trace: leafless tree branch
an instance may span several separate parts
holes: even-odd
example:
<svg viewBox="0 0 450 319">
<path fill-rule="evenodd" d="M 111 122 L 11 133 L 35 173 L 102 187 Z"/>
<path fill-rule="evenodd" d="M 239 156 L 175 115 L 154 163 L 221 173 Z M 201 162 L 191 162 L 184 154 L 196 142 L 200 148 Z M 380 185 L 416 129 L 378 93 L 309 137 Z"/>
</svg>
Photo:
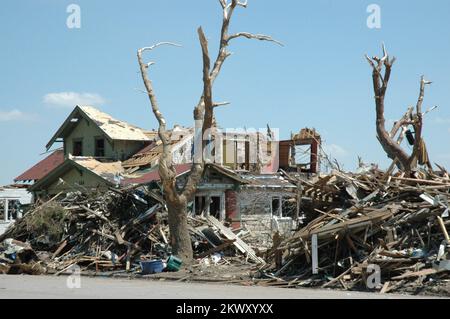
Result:
<svg viewBox="0 0 450 319">
<path fill-rule="evenodd" d="M 419 96 L 416 106 L 415 115 L 411 106 L 400 120 L 395 123 L 390 133 L 386 132 L 384 115 L 385 103 L 385 96 L 388 86 L 391 74 L 392 67 L 395 61 L 395 58 L 390 59 L 384 44 L 382 47 L 383 54 L 382 58 L 375 57 L 371 58 L 365 56 L 369 64 L 372 68 L 372 75 L 373 87 L 375 95 L 376 115 L 376 123 L 377 137 L 389 158 L 393 159 L 397 164 L 400 169 L 410 172 L 416 166 L 418 156 L 427 157 L 424 153 L 425 149 L 421 134 L 422 130 L 422 113 L 421 109 L 423 101 L 425 85 L 431 83 L 422 77 Z M 395 135 L 401 127 L 405 127 L 408 125 L 413 125 L 415 132 L 415 140 L 412 154 L 408 155 L 401 147 L 399 142 L 394 139 Z M 429 165 L 429 161 L 427 161 L 426 165 Z M 403 138 L 399 138 L 400 142 Z"/>
<path fill-rule="evenodd" d="M 213 107 L 225 106 L 230 104 L 230 102 L 214 102 L 213 105 Z"/>
<path fill-rule="evenodd" d="M 162 140 L 163 150 L 159 163 L 159 172 L 161 176 L 161 179 L 166 185 L 165 189 L 166 195 L 172 198 L 176 198 L 176 189 L 175 185 L 176 173 L 175 169 L 172 164 L 172 155 L 170 151 L 170 135 L 166 127 L 166 121 L 160 110 L 156 95 L 154 91 L 152 82 L 148 75 L 148 68 L 149 64 L 144 62 L 143 57 L 143 53 L 147 51 L 151 51 L 160 46 L 165 45 L 175 46 L 179 47 L 180 45 L 170 42 L 161 42 L 151 46 L 142 48 L 137 51 L 138 61 L 140 68 L 142 78 L 149 98 L 153 113 L 159 124 L 158 133 L 160 139 Z"/>
<path fill-rule="evenodd" d="M 152 82 L 148 76 L 147 70 L 149 66 L 155 62 L 144 63 L 142 55 L 147 51 L 151 51 L 156 48 L 163 45 L 180 46 L 180 45 L 170 42 L 161 42 L 151 46 L 142 48 L 137 51 L 138 60 L 140 67 L 142 78 L 148 94 L 151 104 L 153 112 L 158 121 L 160 134 L 162 133 L 163 136 L 160 137 L 164 144 L 165 141 L 164 134 L 166 133 L 166 121 L 164 117 L 160 111 L 158 102 L 157 101 Z"/>
<path fill-rule="evenodd" d="M 214 82 L 220 72 L 224 62 L 230 55 L 227 49 L 230 40 L 239 37 L 269 41 L 282 44 L 268 36 L 242 32 L 231 36 L 228 33 L 230 22 L 236 7 L 247 7 L 247 1 L 229 0 L 219 0 L 223 13 L 219 50 L 211 69 L 211 61 L 208 48 L 208 42 L 201 26 L 198 30 L 199 39 L 202 51 L 203 69 L 203 88 L 201 97 L 194 110 L 194 118 L 196 123 L 201 123 L 201 150 L 200 160 L 195 159 L 186 183 L 181 191 L 177 189 L 176 180 L 176 171 L 172 161 L 172 155 L 170 149 L 170 135 L 166 128 L 166 121 L 160 110 L 153 88 L 152 83 L 148 76 L 148 68 L 154 62 L 144 63 L 142 56 L 143 52 L 152 50 L 161 45 L 177 45 L 170 42 L 162 42 L 150 47 L 146 47 L 138 50 L 138 60 L 145 87 L 149 97 L 153 112 L 159 124 L 159 136 L 163 144 L 163 151 L 159 160 L 159 172 L 169 213 L 169 224 L 173 251 L 187 263 L 192 257 L 192 249 L 187 224 L 187 203 L 192 200 L 199 182 L 204 170 L 203 150 L 207 142 L 203 138 L 205 134 L 209 132 L 214 122 L 214 108 L 229 103 L 214 103 L 212 91 Z"/>
<path fill-rule="evenodd" d="M 273 42 L 281 46 L 285 46 L 281 42 L 274 39 L 270 36 L 261 34 L 253 34 L 246 32 L 239 32 L 228 37 L 228 41 L 229 41 L 236 38 L 243 37 L 247 38 L 248 39 L 257 39 L 257 40 Z"/>
</svg>

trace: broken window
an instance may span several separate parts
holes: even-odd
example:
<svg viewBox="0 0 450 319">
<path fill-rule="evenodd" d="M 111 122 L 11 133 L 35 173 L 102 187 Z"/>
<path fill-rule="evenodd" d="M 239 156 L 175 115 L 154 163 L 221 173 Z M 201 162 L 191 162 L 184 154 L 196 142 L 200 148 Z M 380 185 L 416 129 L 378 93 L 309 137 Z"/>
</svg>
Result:
<svg viewBox="0 0 450 319">
<path fill-rule="evenodd" d="M 237 135 L 232 136 L 234 137 L 226 136 L 223 142 L 222 156 L 223 158 L 223 165 L 236 170 L 250 170 L 250 145 L 249 136 L 241 137 Z"/>
<path fill-rule="evenodd" d="M 296 215 L 297 207 L 296 200 L 294 197 L 290 197 L 274 196 L 272 199 L 271 208 L 272 216 L 281 217 L 285 217 L 290 218 L 288 217 L 295 219 Z"/>
<path fill-rule="evenodd" d="M 318 153 L 321 142 L 320 136 L 314 130 L 302 129 L 302 131 L 298 134 L 293 135 L 291 140 L 280 141 L 279 148 L 279 158 L 280 168 L 290 171 L 298 171 L 310 173 L 316 173 L 319 171 L 320 163 Z"/>
<path fill-rule="evenodd" d="M 210 198 L 209 211 L 209 215 L 210 215 L 220 220 L 221 218 L 221 198 L 218 196 L 213 196 L 211 197 Z"/>
<path fill-rule="evenodd" d="M 19 212 L 20 208 L 20 202 L 17 200 L 9 200 L 8 203 L 8 220 L 16 220 L 18 217 Z"/>
<path fill-rule="evenodd" d="M 230 168 L 234 168 L 233 161 L 234 163 L 234 155 L 233 148 L 234 142 L 232 146 L 229 141 L 230 140 L 224 139 L 223 140 L 222 145 L 223 143 L 222 150 L 222 164 Z"/>
<path fill-rule="evenodd" d="M 281 217 L 281 198 L 279 197 L 274 197 L 272 198 L 271 209 L 272 215 L 275 216 Z"/>
<path fill-rule="evenodd" d="M 11 200 L 4 199 L 0 200 L 0 221 L 11 221 L 15 220 L 19 217 L 20 217 L 21 210 L 21 206 L 19 201 L 17 200 Z"/>
<path fill-rule="evenodd" d="M 196 196 L 194 203 L 194 211 L 196 215 L 205 215 L 203 216 L 209 215 L 214 217 L 219 220 L 221 220 L 225 217 L 222 214 L 223 206 L 222 196 L 218 195 L 215 196 Z"/>
<path fill-rule="evenodd" d="M 95 141 L 95 157 L 104 157 L 105 155 L 105 140 L 102 138 L 96 138 Z"/>
<path fill-rule="evenodd" d="M 288 217 L 293 219 L 297 219 L 297 202 L 296 198 L 292 197 L 283 197 L 282 202 L 282 217 Z"/>
<path fill-rule="evenodd" d="M 291 158 L 293 162 L 292 165 L 300 167 L 301 169 L 308 170 L 310 169 L 311 161 L 311 145 L 295 145 L 292 150 Z"/>
<path fill-rule="evenodd" d="M 72 155 L 75 156 L 83 156 L 83 144 L 82 139 L 78 139 L 73 141 L 73 148 Z"/>
<path fill-rule="evenodd" d="M 4 221 L 5 219 L 5 200 L 0 200 L 0 221 Z"/>
</svg>

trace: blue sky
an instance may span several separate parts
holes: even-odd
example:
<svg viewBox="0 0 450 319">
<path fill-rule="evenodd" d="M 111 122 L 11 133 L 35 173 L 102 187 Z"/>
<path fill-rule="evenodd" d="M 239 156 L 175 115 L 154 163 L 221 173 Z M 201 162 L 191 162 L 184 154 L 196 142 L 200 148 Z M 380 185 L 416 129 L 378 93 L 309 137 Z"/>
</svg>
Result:
<svg viewBox="0 0 450 319">
<path fill-rule="evenodd" d="M 431 160 L 450 167 L 450 71 L 450 2 L 446 0 L 424 1 L 334 0 L 296 1 L 249 0 L 249 8 L 236 10 L 231 30 L 269 34 L 284 43 L 283 47 L 264 42 L 239 39 L 231 45 L 232 56 L 228 59 L 214 88 L 215 101 L 230 101 L 231 105 L 218 109 L 216 117 L 222 127 L 264 128 L 266 124 L 279 129 L 282 138 L 306 126 L 316 128 L 322 135 L 329 150 L 348 169 L 355 169 L 358 154 L 367 162 L 375 162 L 385 167 L 389 162 L 375 137 L 374 108 L 370 69 L 363 54 L 380 54 L 380 45 L 384 40 L 390 53 L 397 57 L 386 101 L 386 118 L 392 120 L 401 117 L 408 105 L 414 105 L 417 99 L 420 74 L 435 82 L 427 89 L 424 107 L 439 105 L 438 109 L 426 116 L 424 132 Z M 163 47 L 154 52 L 151 58 L 158 63 L 150 69 L 162 111 L 171 124 L 192 125 L 192 109 L 201 94 L 201 53 L 195 29 L 201 25 L 210 41 L 210 51 L 215 52 L 222 16 L 218 1 L 142 0 L 118 1 L 94 0 L 5 0 L 0 9 L 1 68 L 0 83 L 0 185 L 7 183 L 42 158 L 47 142 L 77 102 L 89 102 L 115 117 L 145 128 L 156 128 L 146 96 L 139 91 L 143 87 L 136 60 L 136 49 L 162 41 L 172 41 L 182 44 L 182 48 Z M 366 24 L 368 4 L 377 3 L 381 9 L 381 29 L 369 29 Z M 81 29 L 67 29 L 67 6 L 74 3 L 81 7 Z"/>
</svg>

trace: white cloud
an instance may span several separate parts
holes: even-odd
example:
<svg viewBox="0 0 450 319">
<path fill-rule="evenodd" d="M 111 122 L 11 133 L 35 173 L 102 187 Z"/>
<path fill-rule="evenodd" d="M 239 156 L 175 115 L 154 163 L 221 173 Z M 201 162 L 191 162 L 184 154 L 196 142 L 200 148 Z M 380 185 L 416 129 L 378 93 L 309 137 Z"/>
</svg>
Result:
<svg viewBox="0 0 450 319">
<path fill-rule="evenodd" d="M 50 106 L 60 108 L 72 108 L 77 105 L 82 105 L 97 106 L 101 105 L 105 103 L 105 99 L 98 94 L 94 93 L 87 93 L 65 92 L 61 92 L 57 93 L 50 93 L 45 95 L 43 99 L 44 103 Z"/>
<path fill-rule="evenodd" d="M 19 121 L 34 120 L 35 116 L 31 114 L 25 113 L 17 109 L 12 109 L 14 110 L 4 111 L 0 110 L 0 122 L 4 122 Z"/>
<path fill-rule="evenodd" d="M 345 157 L 348 155 L 348 151 L 346 150 L 342 147 L 336 144 L 325 144 L 324 146 L 323 144 L 323 149 L 327 155 L 328 155 L 334 158 L 340 158 Z"/>
</svg>

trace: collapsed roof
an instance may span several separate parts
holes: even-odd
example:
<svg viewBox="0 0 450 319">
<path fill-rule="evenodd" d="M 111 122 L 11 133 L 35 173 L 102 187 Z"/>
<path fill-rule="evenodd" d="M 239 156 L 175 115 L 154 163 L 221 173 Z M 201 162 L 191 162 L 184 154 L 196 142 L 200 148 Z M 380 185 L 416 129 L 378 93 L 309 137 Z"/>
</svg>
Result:
<svg viewBox="0 0 450 319">
<path fill-rule="evenodd" d="M 129 168 L 140 167 L 149 165 L 154 166 L 159 160 L 159 158 L 163 150 L 162 141 L 156 136 L 154 140 L 151 144 L 147 145 L 142 149 L 125 161 L 122 164 L 124 168 Z M 176 145 L 180 145 L 180 143 L 186 142 L 192 138 L 194 134 L 194 128 L 186 128 L 176 125 L 170 132 L 170 146 L 172 150 Z"/>
<path fill-rule="evenodd" d="M 114 162 L 101 162 L 91 157 L 72 157 L 67 159 L 60 165 L 30 187 L 29 192 L 37 191 L 51 185 L 62 176 L 71 170 L 75 168 L 81 171 L 87 172 L 87 173 L 100 179 L 111 186 L 115 185 L 119 182 L 118 178 L 124 171 L 120 161 Z"/>
</svg>

